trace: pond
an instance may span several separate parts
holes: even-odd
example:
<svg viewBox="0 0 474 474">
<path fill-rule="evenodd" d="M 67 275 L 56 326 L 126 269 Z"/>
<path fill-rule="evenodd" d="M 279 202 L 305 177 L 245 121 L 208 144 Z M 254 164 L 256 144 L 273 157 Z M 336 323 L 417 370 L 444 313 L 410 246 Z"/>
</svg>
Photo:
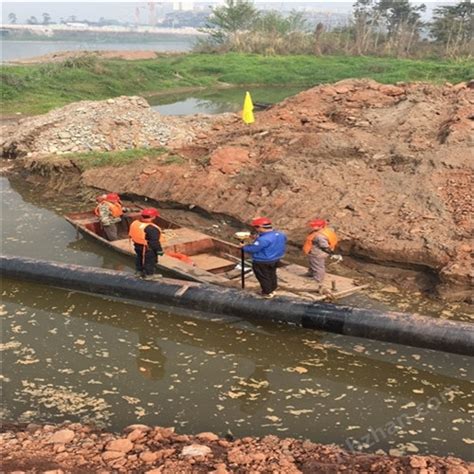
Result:
<svg viewBox="0 0 474 474">
<path fill-rule="evenodd" d="M 239 112 L 242 108 L 245 94 L 247 90 L 250 92 L 254 104 L 261 104 L 268 105 L 277 103 L 306 89 L 306 87 L 286 87 L 234 87 L 211 90 L 207 89 L 202 91 L 150 96 L 147 99 L 153 109 L 164 115 L 188 115 L 200 113 L 205 114 L 218 114 L 228 112 Z"/>
</svg>

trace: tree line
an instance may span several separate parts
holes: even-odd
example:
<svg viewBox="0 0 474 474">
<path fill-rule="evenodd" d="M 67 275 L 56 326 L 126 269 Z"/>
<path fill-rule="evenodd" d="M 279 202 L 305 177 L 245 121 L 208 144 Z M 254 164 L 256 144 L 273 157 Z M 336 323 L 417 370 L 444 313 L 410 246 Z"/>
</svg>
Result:
<svg viewBox="0 0 474 474">
<path fill-rule="evenodd" d="M 456 4 L 440 6 L 434 9 L 430 22 L 423 22 L 422 15 L 426 8 L 424 4 L 413 5 L 409 0 L 357 0 L 353 6 L 350 19 L 346 25 L 331 28 L 320 22 L 315 25 L 310 25 L 302 12 L 293 11 L 286 15 L 277 11 L 259 11 L 251 0 L 226 0 L 225 4 L 214 8 L 203 31 L 208 32 L 208 37 L 199 41 L 196 47 L 197 51 L 206 51 L 227 52 L 232 51 L 265 54 L 313 54 L 317 55 L 332 54 L 391 56 L 400 57 L 448 57 L 452 58 L 471 57 L 474 50 L 473 32 L 474 28 L 474 7 L 470 0 L 463 0 Z"/>
</svg>

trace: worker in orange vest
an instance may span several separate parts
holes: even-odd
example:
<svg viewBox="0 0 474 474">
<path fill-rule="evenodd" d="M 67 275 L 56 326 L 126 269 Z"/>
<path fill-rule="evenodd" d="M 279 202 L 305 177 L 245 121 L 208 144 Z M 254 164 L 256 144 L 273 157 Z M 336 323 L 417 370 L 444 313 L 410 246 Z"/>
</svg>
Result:
<svg viewBox="0 0 474 474">
<path fill-rule="evenodd" d="M 141 215 L 139 219 L 131 223 L 129 230 L 129 234 L 130 238 L 133 242 L 136 255 L 136 275 L 146 279 L 153 279 L 155 272 L 155 268 L 158 261 L 158 256 L 163 254 L 163 249 L 160 242 L 162 232 L 159 226 L 154 223 L 155 219 L 159 216 L 159 212 L 154 208 L 146 208 L 141 211 Z"/>
<path fill-rule="evenodd" d="M 326 259 L 329 257 L 340 262 L 343 258 L 339 255 L 335 254 L 335 249 L 338 243 L 338 239 L 333 229 L 329 228 L 326 221 L 322 219 L 314 219 L 308 223 L 311 229 L 306 239 L 303 248 L 303 252 L 307 255 L 309 264 L 309 270 L 307 276 L 312 277 L 319 285 L 323 282 L 326 271 Z"/>
<path fill-rule="evenodd" d="M 118 226 L 122 219 L 123 214 L 128 210 L 123 208 L 119 195 L 115 193 L 99 195 L 96 199 L 98 204 L 94 211 L 96 216 L 98 217 L 102 225 L 106 238 L 110 241 L 119 240 L 118 231 Z"/>
</svg>

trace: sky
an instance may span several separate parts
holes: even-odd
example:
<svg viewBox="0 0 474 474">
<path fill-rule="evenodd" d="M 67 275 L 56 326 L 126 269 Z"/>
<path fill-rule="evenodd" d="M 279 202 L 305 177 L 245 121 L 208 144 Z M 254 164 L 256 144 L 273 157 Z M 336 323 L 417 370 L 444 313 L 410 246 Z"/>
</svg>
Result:
<svg viewBox="0 0 474 474">
<path fill-rule="evenodd" d="M 137 6 L 147 9 L 147 2 L 139 1 L 129 1 L 103 0 L 96 2 L 92 0 L 79 2 L 75 1 L 25 1 L 15 0 L 2 3 L 2 23 L 8 23 L 8 14 L 12 12 L 16 14 L 19 23 L 24 22 L 31 16 L 41 17 L 43 12 L 48 12 L 55 21 L 62 17 L 66 18 L 74 14 L 78 19 L 84 19 L 96 21 L 101 17 L 122 21 L 134 22 L 134 13 Z M 298 7 L 307 4 L 321 11 L 330 11 L 340 13 L 346 13 L 351 11 L 354 1 L 340 0 L 325 1 L 321 0 L 287 0 L 283 2 L 263 0 L 254 0 L 255 4 L 270 3 L 276 9 L 293 4 Z M 448 0 L 440 1 L 426 0 L 422 3 L 427 4 L 429 10 L 440 4 L 455 4 L 458 0 Z M 173 3 L 169 1 L 163 1 L 155 0 L 157 10 L 162 3 Z M 198 0 L 194 3 L 207 3 Z M 211 1 L 208 3 L 217 3 L 217 0 Z"/>
</svg>

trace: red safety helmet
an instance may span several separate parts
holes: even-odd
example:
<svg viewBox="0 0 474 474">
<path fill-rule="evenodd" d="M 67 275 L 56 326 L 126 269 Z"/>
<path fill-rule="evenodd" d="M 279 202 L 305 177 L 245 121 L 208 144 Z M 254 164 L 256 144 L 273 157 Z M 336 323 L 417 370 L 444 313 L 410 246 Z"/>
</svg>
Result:
<svg viewBox="0 0 474 474">
<path fill-rule="evenodd" d="M 110 193 L 106 195 L 106 199 L 111 202 L 120 202 L 120 196 L 116 193 Z"/>
<path fill-rule="evenodd" d="M 145 218 L 147 218 L 158 217 L 160 214 L 158 210 L 154 208 L 146 208 L 141 211 L 141 216 Z"/>
<path fill-rule="evenodd" d="M 272 224 L 271 220 L 267 218 L 263 217 L 259 217 L 261 218 L 256 218 L 251 221 L 251 225 L 252 227 L 271 226 Z"/>
<path fill-rule="evenodd" d="M 311 221 L 310 220 L 309 225 L 310 227 L 315 229 L 319 228 L 323 228 L 327 226 L 327 221 L 323 219 L 315 219 Z"/>
</svg>

